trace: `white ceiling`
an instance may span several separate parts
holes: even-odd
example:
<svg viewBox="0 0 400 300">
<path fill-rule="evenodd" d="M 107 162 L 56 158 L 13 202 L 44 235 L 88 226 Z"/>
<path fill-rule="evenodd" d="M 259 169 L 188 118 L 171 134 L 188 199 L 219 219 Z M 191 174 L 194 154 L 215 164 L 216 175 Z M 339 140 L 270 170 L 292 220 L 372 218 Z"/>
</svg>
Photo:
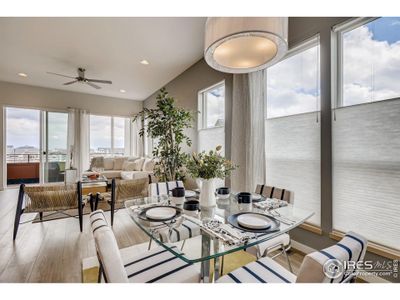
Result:
<svg viewBox="0 0 400 300">
<path fill-rule="evenodd" d="M 157 18 L 133 17 L 131 18 L 0 18 L 0 80 L 44 87 L 137 100 L 143 100 L 201 58 L 203 54 L 203 45 L 205 18 Z M 79 83 L 68 86 L 62 85 L 69 79 L 47 74 L 47 71 L 75 76 L 77 67 L 84 67 L 88 78 L 112 80 L 113 85 L 102 85 L 101 91 Z M 143 58 L 151 62 L 147 66 L 139 63 Z M 28 74 L 27 79 L 16 75 L 20 72 Z M 119 89 L 124 89 L 127 93 L 121 93 Z"/>
</svg>

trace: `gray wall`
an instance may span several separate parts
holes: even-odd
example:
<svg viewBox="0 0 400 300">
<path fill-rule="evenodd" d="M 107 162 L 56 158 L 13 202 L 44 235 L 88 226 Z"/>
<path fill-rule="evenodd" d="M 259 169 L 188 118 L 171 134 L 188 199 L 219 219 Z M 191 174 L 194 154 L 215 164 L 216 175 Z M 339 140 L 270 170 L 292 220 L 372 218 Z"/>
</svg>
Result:
<svg viewBox="0 0 400 300">
<path fill-rule="evenodd" d="M 208 66 L 203 58 L 184 72 L 167 84 L 165 86 L 170 95 L 174 97 L 177 103 L 177 105 L 193 111 L 198 111 L 198 93 L 199 91 L 224 80 L 226 85 L 225 106 L 226 117 L 225 124 L 225 143 L 226 147 L 225 152 L 226 156 L 230 158 L 230 148 L 231 126 L 231 113 L 232 91 L 232 74 L 222 73 L 215 70 Z M 193 142 L 192 147 L 187 151 L 197 151 L 197 120 L 196 118 L 192 129 L 187 130 L 187 133 Z M 144 107 L 151 108 L 155 107 L 157 92 L 156 92 L 144 101 Z"/>
<path fill-rule="evenodd" d="M 78 93 L 19 84 L 0 81 L 0 106 L 1 110 L 0 117 L 0 130 L 1 134 L 0 143 L 0 152 L 2 153 L 0 161 L 0 191 L 3 187 L 5 172 L 5 159 L 2 150 L 5 143 L 4 128 L 5 121 L 3 115 L 3 107 L 8 106 L 35 108 L 47 110 L 65 110 L 69 107 L 85 109 L 91 113 L 103 115 L 130 116 L 140 111 L 143 107 L 143 102 L 130 100 L 107 97 L 89 94 Z"/>
<path fill-rule="evenodd" d="M 91 94 L 86 94 L 61 90 L 25 85 L 0 81 L 0 106 L 6 105 L 37 108 L 46 109 L 64 110 L 69 107 L 85 109 L 95 114 L 129 116 L 140 111 L 144 104 L 140 101 L 100 96 Z"/>
</svg>

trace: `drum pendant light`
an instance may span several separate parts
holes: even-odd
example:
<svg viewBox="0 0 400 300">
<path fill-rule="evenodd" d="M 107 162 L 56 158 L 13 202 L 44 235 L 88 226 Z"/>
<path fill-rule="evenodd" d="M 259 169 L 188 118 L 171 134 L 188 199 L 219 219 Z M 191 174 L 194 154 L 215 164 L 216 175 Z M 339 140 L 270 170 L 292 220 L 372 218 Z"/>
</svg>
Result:
<svg viewBox="0 0 400 300">
<path fill-rule="evenodd" d="M 205 33 L 205 44 L 204 57 L 208 64 L 213 68 L 220 71 L 228 73 L 247 73 L 263 69 L 277 62 L 284 56 L 287 51 L 288 45 L 287 41 L 288 33 L 288 17 L 212 17 L 207 19 Z"/>
</svg>

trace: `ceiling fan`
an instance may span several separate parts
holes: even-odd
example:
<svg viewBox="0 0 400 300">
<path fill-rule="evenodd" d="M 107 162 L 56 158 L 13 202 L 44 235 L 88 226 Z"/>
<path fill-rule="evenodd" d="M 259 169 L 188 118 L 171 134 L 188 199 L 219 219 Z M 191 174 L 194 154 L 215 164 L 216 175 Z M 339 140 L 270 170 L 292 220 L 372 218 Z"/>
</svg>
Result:
<svg viewBox="0 0 400 300">
<path fill-rule="evenodd" d="M 97 89 L 101 89 L 101 87 L 93 83 L 112 84 L 112 81 L 108 80 L 90 79 L 85 77 L 85 71 L 87 71 L 83 68 L 78 68 L 77 71 L 78 72 L 78 76 L 76 77 L 60 74 L 52 72 L 46 72 L 49 74 L 60 76 L 73 79 L 75 80 L 64 83 L 64 85 L 70 85 L 79 82 L 86 84 L 92 87 Z"/>
</svg>

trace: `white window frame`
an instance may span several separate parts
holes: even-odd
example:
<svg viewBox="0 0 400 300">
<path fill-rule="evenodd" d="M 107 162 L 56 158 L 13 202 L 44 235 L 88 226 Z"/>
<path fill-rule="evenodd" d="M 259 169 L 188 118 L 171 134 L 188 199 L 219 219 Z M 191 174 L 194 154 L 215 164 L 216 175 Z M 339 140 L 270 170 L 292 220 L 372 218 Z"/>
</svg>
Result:
<svg viewBox="0 0 400 300">
<path fill-rule="evenodd" d="M 331 40 L 331 51 L 332 55 L 331 60 L 331 67 L 332 81 L 331 85 L 332 106 L 333 109 L 344 107 L 343 102 L 343 35 L 348 32 L 357 28 L 380 18 L 381 17 L 361 17 L 352 19 L 339 24 L 332 27 Z M 346 105 L 346 106 L 360 105 L 358 104 L 354 104 L 352 105 Z"/>
<path fill-rule="evenodd" d="M 320 36 L 321 35 L 317 34 L 296 44 L 292 47 L 290 48 L 286 54 L 277 64 L 291 57 L 309 49 L 315 46 L 320 46 Z M 318 82 L 317 87 L 320 92 L 321 82 L 321 78 L 320 73 L 321 65 L 320 54 L 318 51 L 318 58 L 317 56 L 318 64 L 319 64 L 317 78 L 318 78 Z M 306 113 L 319 112 L 320 110 L 320 105 L 321 97 L 320 93 L 319 93 L 317 101 L 316 110 L 311 112 L 304 112 Z M 292 114 L 276 117 L 267 118 L 267 113 L 265 113 L 265 119 L 271 119 L 285 117 L 291 117 L 289 116 L 304 114 L 302 113 Z M 267 93 L 267 103 L 268 101 L 268 91 Z M 268 72 L 267 75 L 268 77 Z"/>
<path fill-rule="evenodd" d="M 220 126 L 215 126 L 207 127 L 207 101 L 206 96 L 207 92 L 208 92 L 216 88 L 223 86 L 225 90 L 225 80 L 223 80 L 211 86 L 199 91 L 198 94 L 198 109 L 200 113 L 200 115 L 198 119 L 198 130 L 212 129 L 213 128 L 224 127 L 224 125 Z M 224 109 L 224 123 L 226 114 Z M 225 104 L 225 96 L 224 98 L 224 106 Z"/>
<path fill-rule="evenodd" d="M 113 157 L 115 156 L 114 141 L 114 118 L 120 118 L 129 119 L 129 117 L 123 116 L 106 115 L 96 114 L 90 114 L 89 117 L 89 156 L 90 154 L 90 145 L 91 139 L 90 134 L 91 130 L 90 125 L 90 117 L 93 116 L 102 117 L 106 117 L 111 118 L 111 124 L 110 128 L 111 132 L 111 151 L 110 155 Z M 125 129 L 124 136 L 124 148 L 127 149 L 127 143 L 130 145 L 131 141 L 130 140 L 131 139 L 130 135 L 131 134 L 127 135 L 127 131 L 130 132 L 130 127 L 128 128 L 127 129 L 125 125 L 124 131 Z M 129 146 L 129 152 L 130 155 L 132 150 Z M 129 136 L 129 140 L 128 141 L 126 139 L 127 136 Z"/>
</svg>

